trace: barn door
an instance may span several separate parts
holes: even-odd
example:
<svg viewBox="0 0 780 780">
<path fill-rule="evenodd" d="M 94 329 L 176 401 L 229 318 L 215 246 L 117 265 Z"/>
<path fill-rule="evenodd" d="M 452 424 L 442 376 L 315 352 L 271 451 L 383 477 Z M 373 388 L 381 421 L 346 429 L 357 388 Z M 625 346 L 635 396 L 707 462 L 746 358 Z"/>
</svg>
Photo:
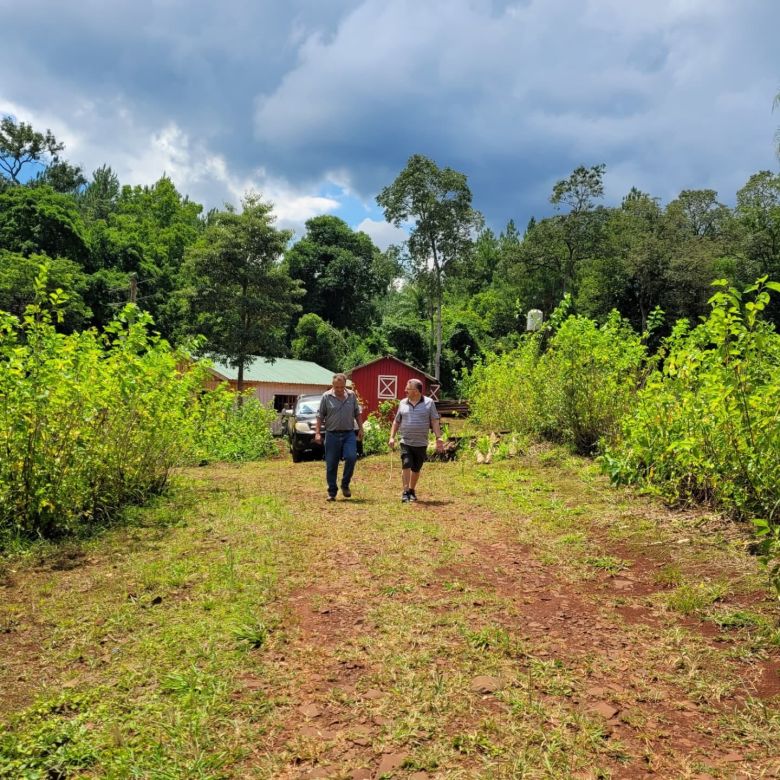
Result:
<svg viewBox="0 0 780 780">
<path fill-rule="evenodd" d="M 429 387 L 430 398 L 434 401 L 439 401 L 440 385 L 441 384 L 431 383 Z"/>
</svg>

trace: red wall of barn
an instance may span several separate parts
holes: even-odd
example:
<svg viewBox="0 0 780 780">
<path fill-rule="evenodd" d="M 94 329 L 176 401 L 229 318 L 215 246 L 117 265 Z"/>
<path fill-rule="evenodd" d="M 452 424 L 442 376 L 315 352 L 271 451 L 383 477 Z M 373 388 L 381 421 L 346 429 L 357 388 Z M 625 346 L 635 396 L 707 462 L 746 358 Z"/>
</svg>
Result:
<svg viewBox="0 0 780 780">
<path fill-rule="evenodd" d="M 429 381 L 425 374 L 390 358 L 385 358 L 381 360 L 352 370 L 350 377 L 359 396 L 363 402 L 364 419 L 368 413 L 378 411 L 380 403 L 388 399 L 379 397 L 379 377 L 396 377 L 395 386 L 395 399 L 405 398 L 405 386 L 409 379 L 419 379 L 423 384 L 425 396 L 430 394 Z"/>
</svg>

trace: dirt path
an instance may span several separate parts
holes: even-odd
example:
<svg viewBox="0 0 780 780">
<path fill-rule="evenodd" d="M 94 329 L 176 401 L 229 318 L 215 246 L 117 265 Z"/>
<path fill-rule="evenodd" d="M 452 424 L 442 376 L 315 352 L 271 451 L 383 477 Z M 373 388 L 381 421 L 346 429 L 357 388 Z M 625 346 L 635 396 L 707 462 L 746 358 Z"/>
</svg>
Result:
<svg viewBox="0 0 780 780">
<path fill-rule="evenodd" d="M 734 530 L 700 513 L 670 513 L 652 502 L 610 489 L 588 464 L 554 453 L 488 466 L 429 463 L 421 481 L 418 504 L 401 505 L 396 474 L 385 457 L 360 462 L 351 501 L 324 502 L 322 464 L 277 462 L 235 469 L 213 468 L 191 473 L 204 487 L 185 529 L 158 535 L 158 545 L 195 545 L 210 564 L 225 545 L 243 543 L 244 557 L 231 565 L 234 572 L 258 570 L 260 548 L 277 571 L 262 598 L 270 635 L 262 648 L 215 664 L 227 681 L 219 731 L 231 751 L 219 769 L 198 777 L 317 778 L 680 778 L 780 776 L 780 685 L 776 610 Z M 50 687 L 69 679 L 69 664 L 53 662 L 52 634 L 67 634 L 61 613 L 50 603 L 41 620 L 26 620 L 24 610 L 53 582 L 89 593 L 117 553 L 97 547 L 86 556 L 91 563 L 74 572 L 38 567 L 7 578 L 5 590 L 24 629 L 0 634 L 8 652 L 0 676 L 15 711 L 39 692 L 41 674 Z M 187 604 L 202 604 L 203 576 L 163 597 L 169 622 Z M 127 575 L 150 550 L 147 537 L 126 559 Z M 97 673 L 77 675 L 75 688 L 106 683 Z M 106 636 L 94 626 L 79 653 Z M 123 598 L 128 584 L 105 593 L 109 604 Z M 265 495 L 263 522 L 253 500 Z M 97 764 L 80 776 L 103 776 Z M 161 629 L 146 621 L 158 642 Z"/>
</svg>

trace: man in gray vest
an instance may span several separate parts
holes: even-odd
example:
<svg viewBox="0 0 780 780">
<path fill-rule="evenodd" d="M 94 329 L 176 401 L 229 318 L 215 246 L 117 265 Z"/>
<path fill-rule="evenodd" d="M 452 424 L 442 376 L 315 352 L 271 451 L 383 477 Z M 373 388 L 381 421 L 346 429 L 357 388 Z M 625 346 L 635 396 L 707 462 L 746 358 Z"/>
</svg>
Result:
<svg viewBox="0 0 780 780">
<path fill-rule="evenodd" d="M 391 449 L 395 449 L 395 435 L 400 429 L 403 491 L 402 502 L 417 501 L 416 488 L 422 466 L 426 459 L 429 430 L 433 430 L 436 437 L 436 450 L 441 453 L 444 449 L 439 420 L 440 416 L 432 399 L 422 395 L 423 386 L 421 380 L 409 379 L 405 389 L 408 398 L 401 400 L 390 432 L 389 445 Z"/>
<path fill-rule="evenodd" d="M 321 440 L 321 429 L 324 425 L 325 435 L 324 449 L 325 453 L 328 501 L 335 501 L 338 489 L 338 468 L 340 460 L 344 459 L 341 487 L 344 498 L 351 498 L 350 483 L 353 475 L 357 456 L 357 441 L 363 439 L 363 432 L 360 407 L 355 393 L 346 389 L 347 378 L 342 372 L 333 376 L 331 389 L 325 392 L 322 397 L 316 419 L 314 441 L 319 444 Z"/>
</svg>

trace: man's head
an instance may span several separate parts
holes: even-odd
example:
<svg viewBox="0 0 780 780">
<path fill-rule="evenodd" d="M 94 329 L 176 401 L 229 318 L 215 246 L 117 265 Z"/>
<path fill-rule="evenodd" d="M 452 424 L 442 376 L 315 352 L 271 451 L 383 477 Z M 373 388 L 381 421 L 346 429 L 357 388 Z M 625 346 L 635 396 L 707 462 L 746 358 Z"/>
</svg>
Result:
<svg viewBox="0 0 780 780">
<path fill-rule="evenodd" d="M 408 398 L 411 400 L 415 401 L 422 396 L 423 386 L 422 382 L 417 379 L 411 379 L 407 382 L 405 390 Z"/>
<path fill-rule="evenodd" d="M 332 388 L 339 393 L 343 393 L 345 389 L 347 381 L 345 374 L 341 373 L 338 373 L 333 375 L 332 382 Z"/>
</svg>

